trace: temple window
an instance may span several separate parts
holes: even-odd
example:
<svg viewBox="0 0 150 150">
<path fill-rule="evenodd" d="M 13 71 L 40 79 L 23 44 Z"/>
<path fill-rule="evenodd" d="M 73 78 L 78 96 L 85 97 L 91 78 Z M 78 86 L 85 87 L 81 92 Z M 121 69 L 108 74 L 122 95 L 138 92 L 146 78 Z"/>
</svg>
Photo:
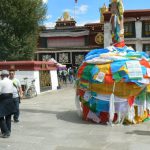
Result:
<svg viewBox="0 0 150 150">
<path fill-rule="evenodd" d="M 150 57 L 150 44 L 143 44 L 143 51 L 146 52 Z"/>
<path fill-rule="evenodd" d="M 143 21 L 142 24 L 142 37 L 150 37 L 150 21 Z"/>
<path fill-rule="evenodd" d="M 125 38 L 135 38 L 135 22 L 125 22 L 124 25 L 124 32 Z"/>
<path fill-rule="evenodd" d="M 126 46 L 131 47 L 136 51 L 136 47 L 135 44 L 126 44 Z"/>
</svg>

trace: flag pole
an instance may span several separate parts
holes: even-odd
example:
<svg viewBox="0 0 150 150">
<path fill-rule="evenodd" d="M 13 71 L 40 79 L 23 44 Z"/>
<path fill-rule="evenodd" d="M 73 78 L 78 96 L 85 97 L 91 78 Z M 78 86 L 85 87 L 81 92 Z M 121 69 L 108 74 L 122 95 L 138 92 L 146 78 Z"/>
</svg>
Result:
<svg viewBox="0 0 150 150">
<path fill-rule="evenodd" d="M 74 0 L 74 21 L 76 18 L 76 8 L 77 0 Z"/>
<path fill-rule="evenodd" d="M 75 19 L 75 12 L 76 10 L 75 5 L 76 5 L 74 1 L 74 21 Z"/>
</svg>

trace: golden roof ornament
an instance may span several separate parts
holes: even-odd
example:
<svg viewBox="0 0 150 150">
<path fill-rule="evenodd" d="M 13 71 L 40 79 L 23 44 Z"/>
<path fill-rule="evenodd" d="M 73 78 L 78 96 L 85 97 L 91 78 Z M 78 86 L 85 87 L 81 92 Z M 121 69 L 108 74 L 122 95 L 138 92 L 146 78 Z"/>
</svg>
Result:
<svg viewBox="0 0 150 150">
<path fill-rule="evenodd" d="M 69 12 L 65 12 L 64 11 L 63 16 L 64 21 L 66 21 L 70 20 L 70 17 Z"/>
<path fill-rule="evenodd" d="M 101 14 L 100 18 L 100 22 L 103 23 L 104 23 L 104 15 L 103 14 L 108 11 L 108 9 L 105 4 L 105 2 L 102 8 L 100 8 L 100 14 Z"/>
</svg>

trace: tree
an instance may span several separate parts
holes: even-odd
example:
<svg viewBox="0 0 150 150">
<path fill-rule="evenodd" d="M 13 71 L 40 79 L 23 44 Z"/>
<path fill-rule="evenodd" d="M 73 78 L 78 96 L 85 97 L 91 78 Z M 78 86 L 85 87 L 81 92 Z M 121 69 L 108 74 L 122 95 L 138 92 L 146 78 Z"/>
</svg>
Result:
<svg viewBox="0 0 150 150">
<path fill-rule="evenodd" d="M 46 6 L 47 5 L 43 4 L 42 0 L 0 0 L 0 59 L 1 61 L 6 60 L 32 60 L 34 57 L 34 52 L 36 48 L 37 44 L 37 40 L 39 31 L 39 25 L 41 25 L 43 20 L 45 19 L 46 10 Z"/>
</svg>

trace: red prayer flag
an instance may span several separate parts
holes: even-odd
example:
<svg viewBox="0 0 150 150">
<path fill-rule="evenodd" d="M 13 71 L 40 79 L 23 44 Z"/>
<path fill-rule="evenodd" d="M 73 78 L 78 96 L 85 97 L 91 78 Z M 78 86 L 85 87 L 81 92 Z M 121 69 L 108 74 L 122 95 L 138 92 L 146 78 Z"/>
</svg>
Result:
<svg viewBox="0 0 150 150">
<path fill-rule="evenodd" d="M 135 98 L 134 96 L 130 96 L 128 99 L 128 103 L 130 107 L 133 105 Z"/>
</svg>

